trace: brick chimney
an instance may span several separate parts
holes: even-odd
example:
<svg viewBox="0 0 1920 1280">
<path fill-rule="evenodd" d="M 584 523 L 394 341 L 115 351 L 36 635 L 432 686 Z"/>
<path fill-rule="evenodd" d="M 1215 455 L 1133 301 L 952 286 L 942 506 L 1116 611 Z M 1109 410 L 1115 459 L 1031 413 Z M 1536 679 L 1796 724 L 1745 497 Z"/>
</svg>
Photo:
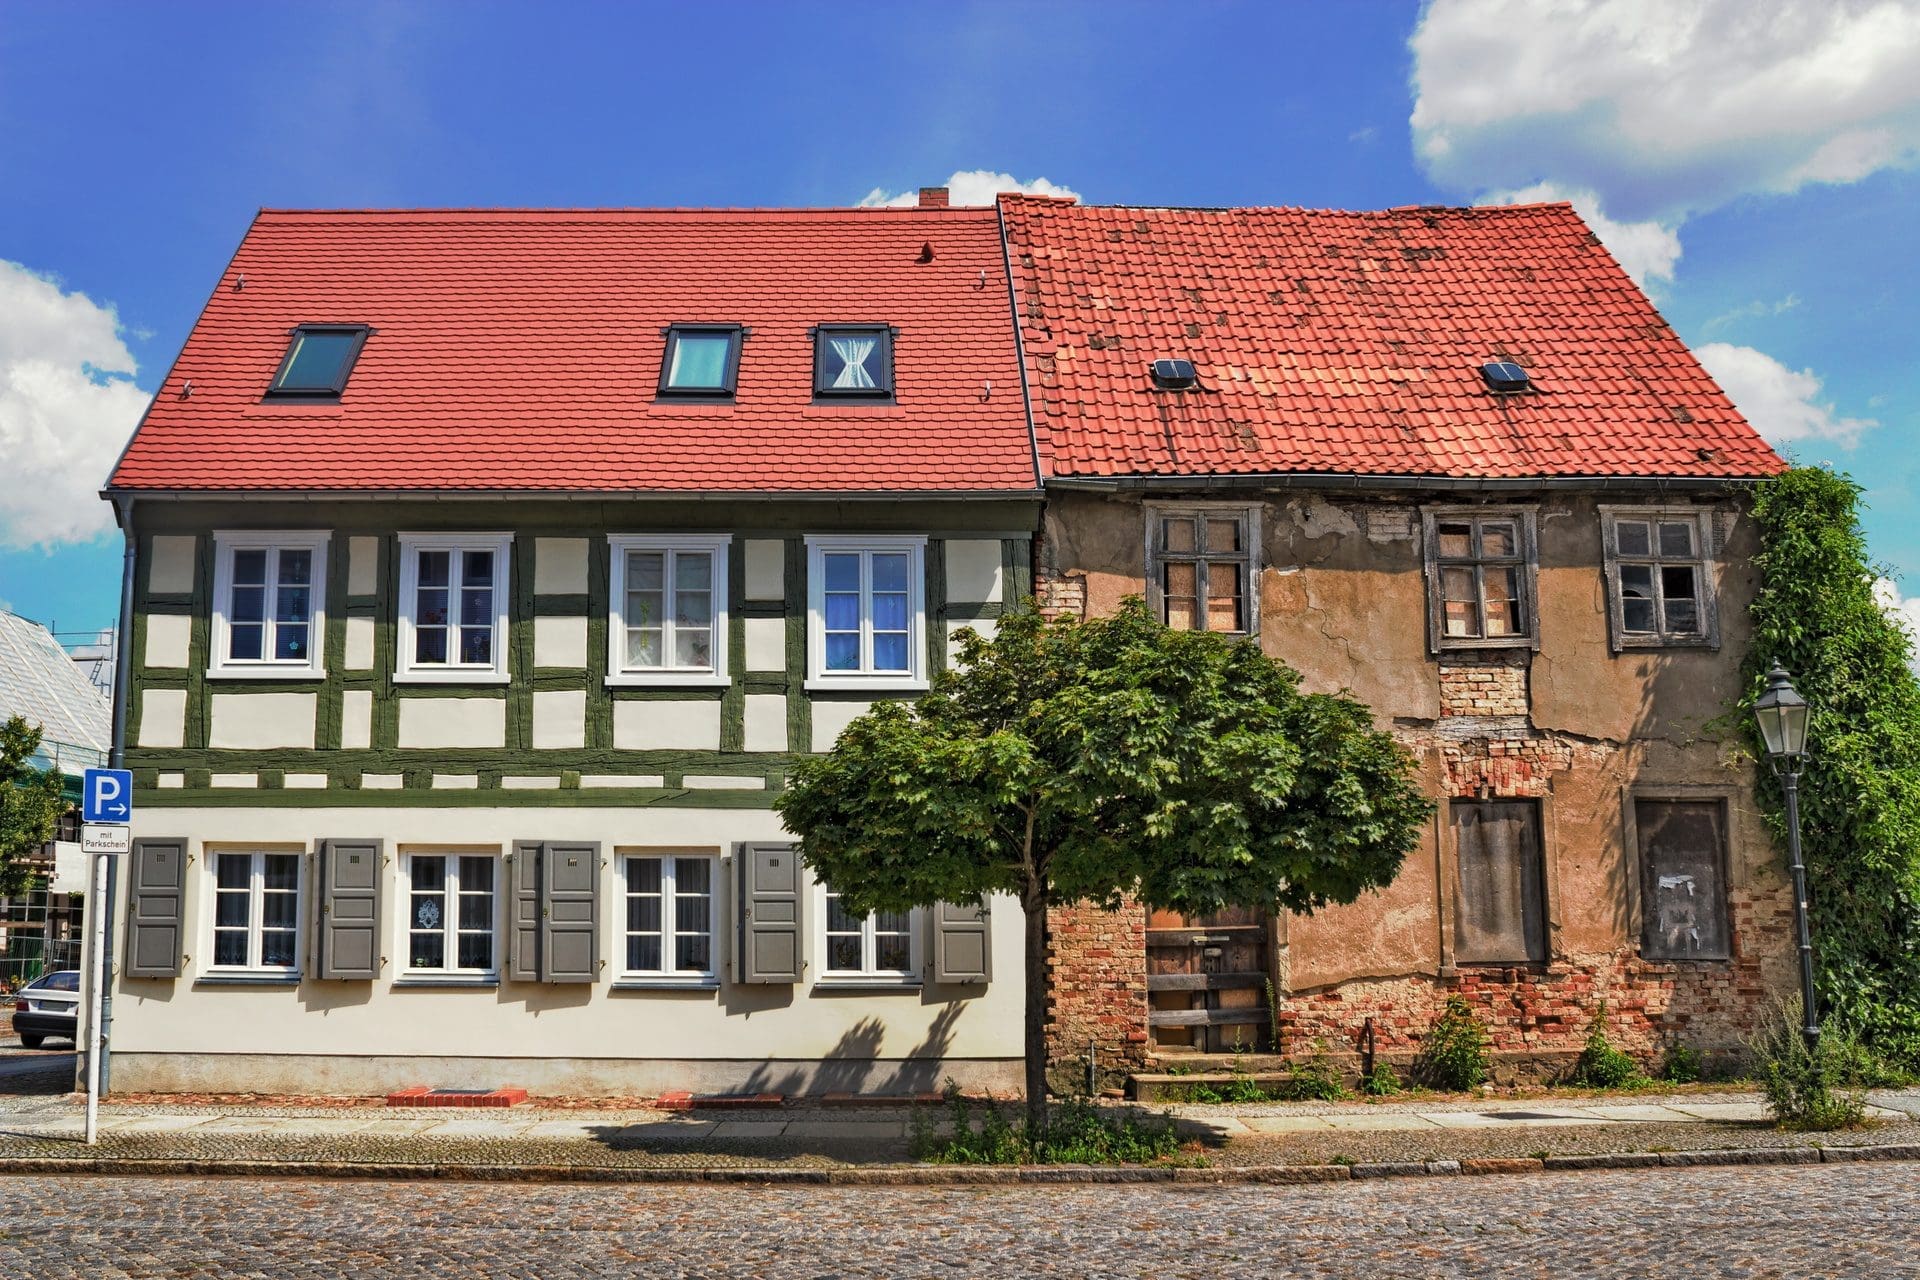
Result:
<svg viewBox="0 0 1920 1280">
<path fill-rule="evenodd" d="M 949 189 L 945 187 L 920 187 L 919 192 L 918 206 L 922 208 L 943 208 L 949 206 Z"/>
</svg>

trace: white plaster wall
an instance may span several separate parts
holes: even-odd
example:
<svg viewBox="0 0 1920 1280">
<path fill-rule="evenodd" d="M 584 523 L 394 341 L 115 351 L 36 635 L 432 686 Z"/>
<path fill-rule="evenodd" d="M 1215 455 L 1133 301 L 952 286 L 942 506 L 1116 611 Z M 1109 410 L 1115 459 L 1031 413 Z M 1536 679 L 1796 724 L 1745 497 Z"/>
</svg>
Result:
<svg viewBox="0 0 1920 1280">
<path fill-rule="evenodd" d="M 1002 599 L 1003 585 L 1002 543 L 998 540 L 953 540 L 946 543 L 947 575 L 947 596 L 949 600 L 964 602 L 996 602 Z"/>
<path fill-rule="evenodd" d="M 538 749 L 556 749 L 577 748 L 585 746 L 585 718 L 586 694 L 584 690 L 545 690 L 533 692 L 531 745 Z"/>
<path fill-rule="evenodd" d="M 398 728 L 398 745 L 403 748 L 504 748 L 506 705 L 505 698 L 463 698 L 415 697 L 399 699 Z"/>
<path fill-rule="evenodd" d="M 349 689 L 342 692 L 342 712 L 341 745 L 344 750 L 361 750 L 371 747 L 373 691 L 363 689 L 357 690 Z"/>
<path fill-rule="evenodd" d="M 614 746 L 623 750 L 673 749 L 719 750 L 721 728 L 721 702 L 716 699 L 695 700 L 627 700 L 614 702 Z"/>
<path fill-rule="evenodd" d="M 318 695 L 306 693 L 214 693 L 210 696 L 209 747 L 231 749 L 310 748 L 314 747 Z"/>
<path fill-rule="evenodd" d="M 141 714 L 137 745 L 141 747 L 182 747 L 184 740 L 184 724 L 187 692 L 183 689 L 144 689 L 141 694 Z"/>
<path fill-rule="evenodd" d="M 379 538 L 370 536 L 355 536 L 348 539 L 348 594 L 356 596 L 371 596 L 378 592 L 378 562 Z"/>
<path fill-rule="evenodd" d="M 536 538 L 535 550 L 534 590 L 536 594 L 583 594 L 587 592 L 588 560 L 588 544 L 584 538 Z"/>
<path fill-rule="evenodd" d="M 828 701 L 814 700 L 811 708 L 812 750 L 819 752 L 830 750 L 841 732 L 854 720 L 871 708 L 872 703 L 864 700 L 848 701 Z"/>
<path fill-rule="evenodd" d="M 994 978 L 987 986 L 827 993 L 812 988 L 823 948 L 817 893 L 805 904 L 809 980 L 790 987 L 723 983 L 718 991 L 612 991 L 621 945 L 616 852 L 671 849 L 708 850 L 724 857 L 718 933 L 731 939 L 731 855 L 735 842 L 785 839 L 776 814 L 759 810 L 576 808 L 146 808 L 136 811 L 135 837 L 189 835 L 190 864 L 183 913 L 184 973 L 174 980 L 116 979 L 115 1048 L 128 1054 L 392 1055 L 418 1057 L 740 1060 L 816 1059 L 857 1044 L 859 1057 L 1018 1058 L 1022 1048 L 1022 914 L 1011 898 L 992 902 Z M 411 847 L 505 853 L 514 839 L 591 840 L 602 846 L 600 947 L 608 974 L 591 986 L 503 983 L 496 989 L 405 988 L 394 983 L 404 926 L 399 854 Z M 311 851 L 318 839 L 366 837 L 384 839 L 383 925 L 387 959 L 382 978 L 369 982 L 305 982 L 297 988 L 195 986 L 210 954 L 209 846 L 290 845 Z M 724 966 L 732 947 L 720 946 Z"/>
<path fill-rule="evenodd" d="M 788 749 L 787 702 L 784 694 L 746 694 L 744 701 L 744 725 L 743 748 L 748 751 L 784 752 Z"/>
<path fill-rule="evenodd" d="M 972 629 L 984 639 L 991 640 L 997 632 L 997 620 L 989 618 L 963 622 L 957 621 L 948 623 L 948 653 L 950 662 L 958 656 L 959 644 L 956 638 L 957 633 L 964 629 Z"/>
<path fill-rule="evenodd" d="M 785 666 L 786 621 L 781 618 L 744 618 L 745 658 L 745 669 L 750 672 L 784 672 Z"/>
<path fill-rule="evenodd" d="M 783 542 L 770 540 L 747 540 L 744 545 L 745 569 L 744 598 L 756 601 L 778 601 L 785 599 L 785 547 Z"/>
<path fill-rule="evenodd" d="M 185 668 L 189 661 L 192 618 L 186 615 L 148 613 L 146 621 L 145 665 L 151 668 Z"/>
<path fill-rule="evenodd" d="M 585 668 L 587 661 L 588 626 L 586 617 L 554 616 L 537 616 L 534 620 L 534 666 L 541 667 Z"/>
<path fill-rule="evenodd" d="M 157 535 L 152 540 L 147 589 L 154 593 L 188 593 L 194 589 L 197 539 L 190 535 Z"/>
<path fill-rule="evenodd" d="M 375 641 L 375 623 L 372 617 L 365 615 L 349 615 L 345 620 L 344 664 L 348 670 L 361 671 L 372 669 L 374 663 Z"/>
</svg>

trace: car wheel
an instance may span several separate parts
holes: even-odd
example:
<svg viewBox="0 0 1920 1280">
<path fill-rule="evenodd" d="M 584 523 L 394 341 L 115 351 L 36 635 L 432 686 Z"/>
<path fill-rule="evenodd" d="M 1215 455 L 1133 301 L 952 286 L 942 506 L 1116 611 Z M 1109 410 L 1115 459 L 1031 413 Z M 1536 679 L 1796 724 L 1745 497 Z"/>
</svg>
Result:
<svg viewBox="0 0 1920 1280">
<path fill-rule="evenodd" d="M 47 1038 L 43 1035 L 22 1033 L 19 1038 L 23 1047 L 27 1049 L 40 1049 Z"/>
</svg>

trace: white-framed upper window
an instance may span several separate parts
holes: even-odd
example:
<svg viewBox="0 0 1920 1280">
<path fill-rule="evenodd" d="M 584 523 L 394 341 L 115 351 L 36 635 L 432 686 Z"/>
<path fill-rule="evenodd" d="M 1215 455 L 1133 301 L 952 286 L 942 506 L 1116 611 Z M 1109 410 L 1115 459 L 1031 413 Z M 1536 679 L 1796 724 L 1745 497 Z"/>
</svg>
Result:
<svg viewBox="0 0 1920 1280">
<path fill-rule="evenodd" d="M 728 681 L 727 655 L 728 535 L 618 535 L 610 537 L 610 607 L 608 685 L 725 685 Z"/>
<path fill-rule="evenodd" d="M 402 534 L 400 538 L 401 560 L 396 679 L 413 682 L 504 683 L 508 677 L 507 655 L 508 572 L 512 535 L 503 533 L 449 534 Z"/>
<path fill-rule="evenodd" d="M 1257 594 L 1253 589 L 1257 570 L 1258 512 L 1257 507 L 1153 503 L 1146 506 L 1149 604 L 1163 623 L 1174 629 L 1214 631 L 1236 637 L 1257 633 Z"/>
<path fill-rule="evenodd" d="M 1715 646 L 1718 642 L 1717 609 L 1713 593 L 1711 512 L 1695 507 L 1622 506 L 1600 507 L 1613 648 L 1683 646 Z"/>
<path fill-rule="evenodd" d="M 498 977 L 500 858 L 494 853 L 405 853 L 406 913 L 402 922 L 406 961 L 401 976 L 448 976 L 487 980 Z"/>
<path fill-rule="evenodd" d="M 212 920 L 211 970 L 283 976 L 298 972 L 299 906 L 303 858 L 300 852 L 263 850 L 215 850 L 208 853 L 211 870 Z"/>
<path fill-rule="evenodd" d="M 874 912 L 861 918 L 841 907 L 839 896 L 829 885 L 821 884 L 818 889 L 821 909 L 817 915 L 822 922 L 820 978 L 827 982 L 869 980 L 894 983 L 919 981 L 921 911 Z"/>
<path fill-rule="evenodd" d="M 292 679 L 323 677 L 327 548 L 330 535 L 325 531 L 215 531 L 216 563 L 209 676 L 227 678 Z"/>
<path fill-rule="evenodd" d="M 920 689 L 926 687 L 924 592 L 925 538 L 851 535 L 816 535 L 808 538 L 809 642 L 808 688 L 881 688 Z"/>
<path fill-rule="evenodd" d="M 718 859 L 711 854 L 670 852 L 622 853 L 619 859 L 624 903 L 621 980 L 648 982 L 682 982 L 696 986 L 717 982 L 717 905 Z"/>
</svg>

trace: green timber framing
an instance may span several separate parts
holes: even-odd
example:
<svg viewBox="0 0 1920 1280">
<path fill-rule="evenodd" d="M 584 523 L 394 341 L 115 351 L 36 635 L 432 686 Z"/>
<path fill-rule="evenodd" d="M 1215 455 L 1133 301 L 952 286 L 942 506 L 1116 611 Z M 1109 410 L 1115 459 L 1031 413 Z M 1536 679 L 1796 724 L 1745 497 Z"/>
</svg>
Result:
<svg viewBox="0 0 1920 1280">
<path fill-rule="evenodd" d="M 145 807 L 583 807 L 768 808 L 795 754 L 811 750 L 813 704 L 917 696 L 876 690 L 807 691 L 807 534 L 925 535 L 925 633 L 929 674 L 947 666 L 950 628 L 993 619 L 1031 595 L 1033 532 L 1040 520 L 1039 497 L 933 495 L 909 499 L 599 498 L 228 500 L 140 497 L 131 536 L 137 538 L 126 737 L 138 804 Z M 610 535 L 666 531 L 729 533 L 727 683 L 723 688 L 631 688 L 606 685 Z M 507 684 L 412 684 L 394 681 L 399 531 L 455 532 L 510 529 Z M 216 529 L 328 530 L 323 679 L 235 680 L 208 678 Z M 210 748 L 211 694 L 225 695 L 316 695 L 313 748 Z M 400 747 L 399 702 L 448 697 L 507 701 L 504 748 Z M 620 702 L 720 702 L 720 749 L 625 749 L 614 746 L 614 707 Z M 948 599 L 946 544 L 951 540 L 1000 541 L 1000 600 Z M 536 749 L 531 742 L 533 694 L 550 690 L 580 691 L 586 698 L 584 747 Z M 583 539 L 587 552 L 586 592 L 535 594 L 537 541 Z M 535 667 L 534 618 L 583 616 L 587 624 L 585 666 Z M 743 751 L 748 693 L 785 695 L 787 752 Z M 181 747 L 138 747 L 146 692 L 184 690 Z M 194 537 L 192 590 L 151 591 L 155 537 Z M 785 550 L 782 600 L 747 599 L 746 542 L 779 541 Z M 189 620 L 186 667 L 147 666 L 148 619 L 170 614 Z M 753 617 L 784 621 L 784 671 L 748 672 L 744 629 Z M 342 749 L 344 695 L 354 689 L 372 694 L 369 747 Z M 377 539 L 376 591 L 350 594 L 351 539 Z M 371 667 L 346 669 L 348 618 L 370 619 L 374 628 Z M 741 778 L 740 788 L 686 787 L 685 776 Z M 503 777 L 551 777 L 552 787 L 506 787 Z M 288 774 L 325 775 L 326 786 L 286 787 Z M 215 776 L 251 773 L 254 786 L 213 786 Z M 399 775 L 400 786 L 363 787 L 366 775 Z M 617 774 L 660 785 L 604 785 Z M 448 776 L 472 776 L 472 785 L 434 786 Z M 161 774 L 179 775 L 178 785 L 160 787 Z"/>
</svg>

